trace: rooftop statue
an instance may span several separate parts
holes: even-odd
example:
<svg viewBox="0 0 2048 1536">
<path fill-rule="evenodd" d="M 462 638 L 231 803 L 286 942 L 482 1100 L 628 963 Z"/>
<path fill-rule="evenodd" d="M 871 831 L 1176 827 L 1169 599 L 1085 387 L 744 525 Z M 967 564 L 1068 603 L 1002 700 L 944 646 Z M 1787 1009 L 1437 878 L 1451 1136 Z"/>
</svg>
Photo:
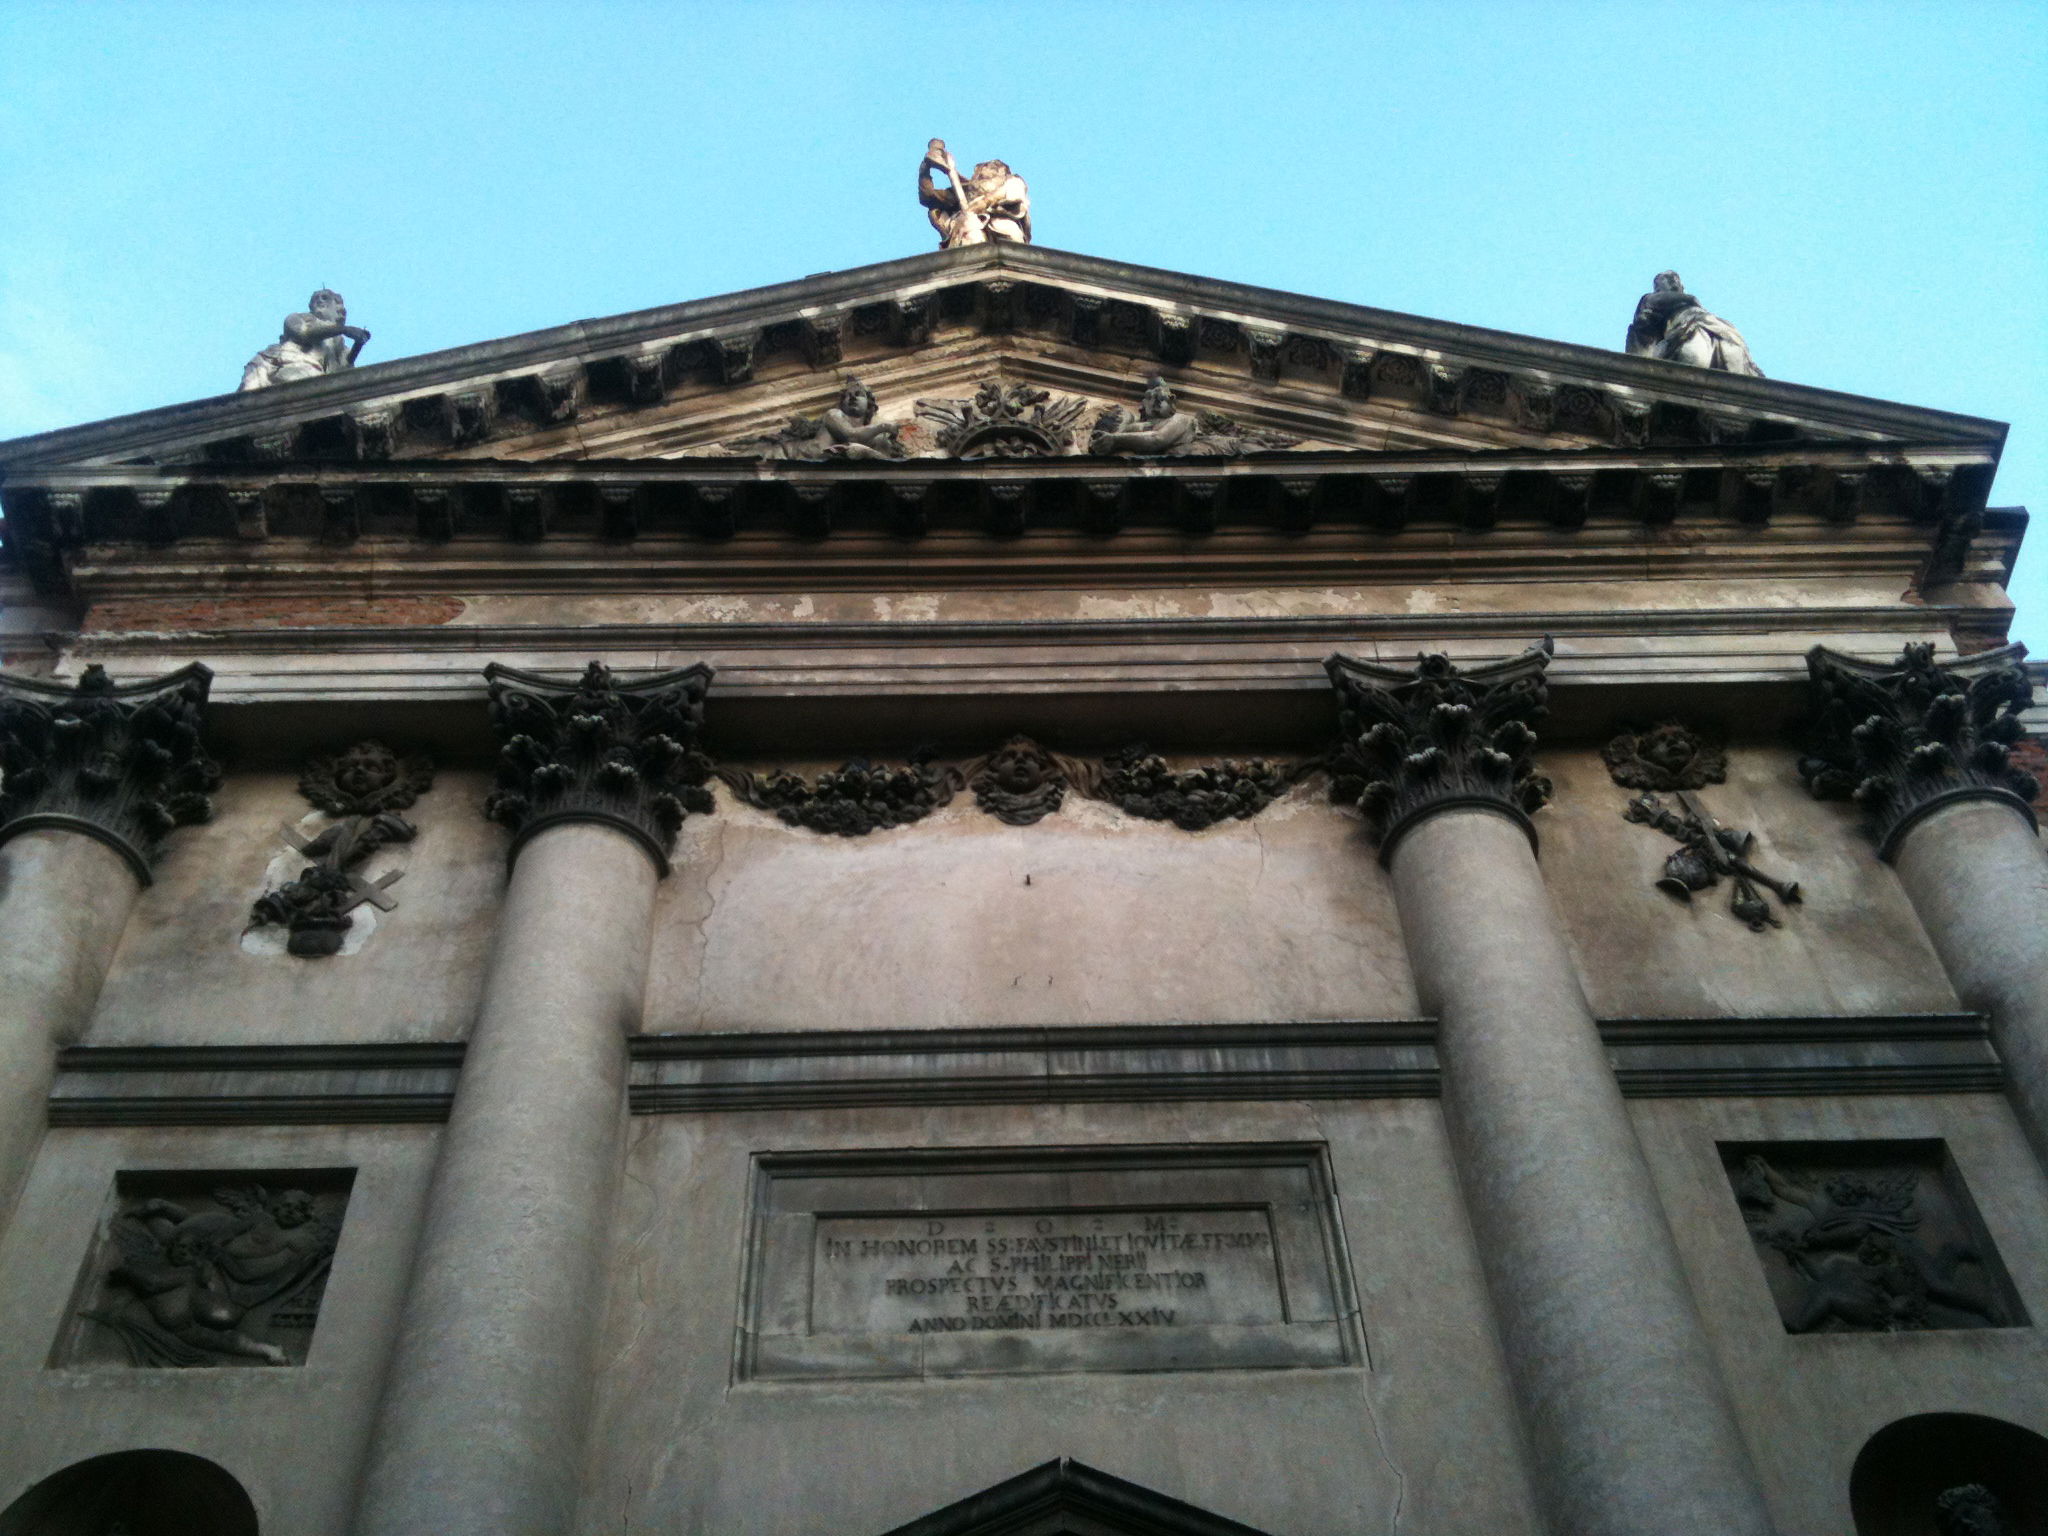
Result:
<svg viewBox="0 0 2048 1536">
<path fill-rule="evenodd" d="M 279 342 L 260 351 L 245 367 L 239 389 L 246 391 L 351 369 L 371 334 L 365 329 L 348 325 L 343 296 L 324 288 L 311 295 L 308 311 L 287 316 Z"/>
<path fill-rule="evenodd" d="M 1027 184 L 999 159 L 977 164 L 972 177 L 962 177 L 942 139 L 932 139 L 919 169 L 918 196 L 940 238 L 940 250 L 995 241 L 1029 243 L 1032 239 Z M 944 173 L 951 185 L 937 187 L 931 175 L 935 169 Z"/>
<path fill-rule="evenodd" d="M 1213 411 L 1191 413 L 1178 410 L 1171 389 L 1160 376 L 1149 378 L 1136 418 L 1120 406 L 1112 405 L 1100 413 L 1088 445 L 1090 454 L 1225 456 L 1289 448 L 1300 442 L 1298 438 L 1241 426 L 1229 418 Z"/>
<path fill-rule="evenodd" d="M 1763 377 L 1762 370 L 1754 364 L 1742 335 L 1730 324 L 1705 310 L 1696 298 L 1685 291 L 1679 273 L 1666 270 L 1655 277 L 1652 291 L 1640 299 L 1626 336 L 1626 351 L 1633 355 L 1655 357 L 1738 374 Z"/>
</svg>

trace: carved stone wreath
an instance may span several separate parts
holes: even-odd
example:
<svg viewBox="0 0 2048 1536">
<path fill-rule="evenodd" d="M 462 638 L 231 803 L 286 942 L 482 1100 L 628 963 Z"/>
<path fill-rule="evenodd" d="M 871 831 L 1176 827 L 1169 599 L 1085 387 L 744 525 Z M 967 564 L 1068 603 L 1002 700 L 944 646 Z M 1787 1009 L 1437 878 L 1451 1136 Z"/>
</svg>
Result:
<svg viewBox="0 0 2048 1536">
<path fill-rule="evenodd" d="M 992 380 L 981 385 L 971 399 L 918 399 L 916 413 L 935 426 L 934 442 L 945 455 L 959 459 L 1054 457 L 1071 452 L 1080 419 L 1088 408 L 1085 398 L 1055 395 L 1030 385 Z"/>
</svg>

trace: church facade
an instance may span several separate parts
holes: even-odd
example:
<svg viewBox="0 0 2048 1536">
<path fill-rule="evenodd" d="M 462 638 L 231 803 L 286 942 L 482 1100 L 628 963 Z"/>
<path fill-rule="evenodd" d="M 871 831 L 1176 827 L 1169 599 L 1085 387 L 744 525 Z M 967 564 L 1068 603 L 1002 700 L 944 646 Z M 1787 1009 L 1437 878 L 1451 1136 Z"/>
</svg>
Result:
<svg viewBox="0 0 2048 1536">
<path fill-rule="evenodd" d="M 2005 639 L 2024 512 L 1989 505 L 2002 425 L 1762 378 L 1734 331 L 1660 278 L 1622 352 L 1563 345 L 1032 247 L 1022 183 L 998 161 L 963 179 L 935 140 L 937 253 L 364 367 L 338 295 L 319 294 L 237 393 L 0 445 L 0 1286 L 0 1534 L 210 1531 L 295 1536 L 1100 1532 L 1880 1536 L 2048 1529 L 2048 860 L 2038 840 L 2038 674 Z"/>
</svg>

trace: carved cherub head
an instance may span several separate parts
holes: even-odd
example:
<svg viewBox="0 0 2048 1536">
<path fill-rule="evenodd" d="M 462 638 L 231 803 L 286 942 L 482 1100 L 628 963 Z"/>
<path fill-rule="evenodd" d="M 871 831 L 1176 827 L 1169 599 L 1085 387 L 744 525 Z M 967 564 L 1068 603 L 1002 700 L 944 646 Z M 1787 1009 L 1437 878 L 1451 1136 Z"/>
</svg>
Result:
<svg viewBox="0 0 2048 1536">
<path fill-rule="evenodd" d="M 300 1226 L 313 1219 L 314 1211 L 312 1197 L 303 1190 L 292 1189 L 283 1191 L 271 1199 L 268 1205 L 270 1215 L 279 1227 L 288 1229 Z"/>
<path fill-rule="evenodd" d="M 1935 1501 L 1937 1527 L 1943 1536 L 2004 1536 L 2007 1528 L 2001 1503 L 1983 1484 L 1970 1483 L 1955 1486 L 1943 1491 Z"/>
<path fill-rule="evenodd" d="M 345 304 L 341 295 L 329 289 L 323 288 L 310 295 L 308 310 L 317 319 L 326 323 L 341 324 L 346 322 Z"/>
<path fill-rule="evenodd" d="M 872 391 L 857 378 L 848 376 L 843 383 L 838 403 L 840 411 L 857 424 L 865 426 L 872 421 L 878 410 L 878 402 Z"/>
<path fill-rule="evenodd" d="M 1147 387 L 1141 399 L 1140 412 L 1142 419 L 1149 421 L 1164 421 L 1175 414 L 1175 405 L 1171 389 L 1161 377 L 1153 376 L 1147 380 Z"/>
<path fill-rule="evenodd" d="M 1014 737 L 988 759 L 988 773 L 998 786 L 1011 793 L 1021 794 L 1039 788 L 1058 774 L 1057 766 L 1042 748 L 1028 737 Z"/>
</svg>

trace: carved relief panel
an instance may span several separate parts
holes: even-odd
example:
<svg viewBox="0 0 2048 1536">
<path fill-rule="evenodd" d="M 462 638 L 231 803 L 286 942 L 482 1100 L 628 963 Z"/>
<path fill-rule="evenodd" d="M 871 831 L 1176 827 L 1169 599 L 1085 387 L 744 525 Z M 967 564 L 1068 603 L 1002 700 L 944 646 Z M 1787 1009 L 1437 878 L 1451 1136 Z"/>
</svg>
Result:
<svg viewBox="0 0 2048 1536">
<path fill-rule="evenodd" d="M 2022 1326 L 2028 1319 L 1944 1144 L 1938 1141 L 1724 1143 L 1720 1148 L 1725 1170 L 1788 1333 L 1883 1332 Z"/>
<path fill-rule="evenodd" d="M 89 1253 L 49 1363 L 61 1367 L 136 1367 L 293 1366 L 305 1364 L 350 1194 L 353 1169 L 122 1173 L 117 1176 L 113 1200 Z"/>
</svg>

